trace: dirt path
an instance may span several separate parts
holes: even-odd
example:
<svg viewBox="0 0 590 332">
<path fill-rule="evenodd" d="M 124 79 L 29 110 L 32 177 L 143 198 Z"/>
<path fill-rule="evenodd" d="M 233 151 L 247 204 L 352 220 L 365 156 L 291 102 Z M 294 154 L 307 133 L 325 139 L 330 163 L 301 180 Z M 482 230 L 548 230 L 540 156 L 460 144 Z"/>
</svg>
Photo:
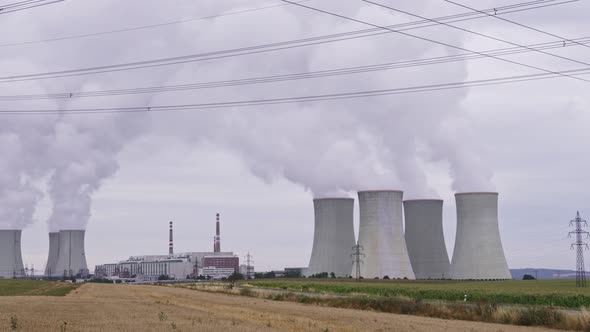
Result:
<svg viewBox="0 0 590 332">
<path fill-rule="evenodd" d="M 254 331 L 468 331 L 550 331 L 546 329 L 446 320 L 344 309 L 320 307 L 295 303 L 273 301 L 235 296 L 208 293 L 168 287 L 97 284 L 87 284 L 65 297 L 0 297 L 0 331 L 10 330 L 10 317 L 15 316 L 22 331 L 60 331 L 66 321 L 66 331 Z"/>
</svg>

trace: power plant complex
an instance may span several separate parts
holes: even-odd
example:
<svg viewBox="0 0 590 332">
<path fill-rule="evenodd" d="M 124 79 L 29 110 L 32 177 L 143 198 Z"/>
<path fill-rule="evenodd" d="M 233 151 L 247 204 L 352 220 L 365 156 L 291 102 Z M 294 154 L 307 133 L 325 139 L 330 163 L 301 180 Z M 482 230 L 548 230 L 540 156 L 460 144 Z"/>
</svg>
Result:
<svg viewBox="0 0 590 332">
<path fill-rule="evenodd" d="M 359 213 L 358 239 L 355 239 L 354 222 L 354 198 L 318 198 L 313 200 L 315 225 L 312 251 L 308 268 L 303 270 L 303 274 L 308 277 L 330 274 L 334 277 L 346 277 L 414 279 L 496 280 L 511 279 L 501 241 L 498 222 L 498 193 L 490 192 L 455 193 L 457 216 L 456 235 L 452 260 L 447 253 L 443 231 L 443 201 L 436 199 L 417 199 L 403 201 L 403 191 L 388 190 L 358 191 Z M 152 281 L 162 277 L 185 278 L 203 277 L 218 279 L 240 272 L 249 276 L 253 274 L 253 266 L 240 266 L 239 257 L 230 252 L 221 252 L 220 217 L 217 213 L 212 252 L 174 252 L 173 223 L 169 222 L 168 254 L 136 256 L 116 263 L 97 265 L 94 272 L 96 277 L 115 278 L 136 278 L 146 281 Z M 85 230 L 61 230 L 49 233 L 49 248 L 44 276 L 50 278 L 88 277 L 89 273 L 85 253 Z M 0 278 L 22 278 L 27 276 L 21 253 L 21 230 L 0 230 Z"/>
<path fill-rule="evenodd" d="M 511 279 L 501 242 L 498 221 L 498 193 L 477 192 L 456 194 L 457 222 L 456 238 L 452 261 L 447 254 L 442 225 L 443 201 L 433 199 L 403 200 L 403 192 L 386 190 L 358 192 L 360 217 L 358 241 L 355 246 L 352 222 L 354 201 L 349 198 L 314 199 L 315 227 L 312 253 L 306 276 L 312 276 L 322 273 L 333 274 L 338 277 L 359 276 L 365 278 L 444 279 L 469 280 L 498 280 Z M 357 255 L 352 255 L 354 247 Z"/>
<path fill-rule="evenodd" d="M 173 222 L 169 222 L 168 255 L 154 255 L 132 256 L 126 260 L 115 263 L 96 265 L 95 270 L 95 276 L 100 278 L 119 279 L 132 279 L 141 282 L 149 282 L 164 279 L 185 279 L 201 277 L 209 279 L 219 279 L 226 278 L 235 273 L 242 273 L 249 276 L 253 275 L 254 266 L 240 266 L 239 257 L 232 252 L 221 252 L 220 216 L 217 212 L 216 217 L 215 235 L 213 239 L 213 251 L 207 252 L 190 252 L 174 253 Z"/>
</svg>

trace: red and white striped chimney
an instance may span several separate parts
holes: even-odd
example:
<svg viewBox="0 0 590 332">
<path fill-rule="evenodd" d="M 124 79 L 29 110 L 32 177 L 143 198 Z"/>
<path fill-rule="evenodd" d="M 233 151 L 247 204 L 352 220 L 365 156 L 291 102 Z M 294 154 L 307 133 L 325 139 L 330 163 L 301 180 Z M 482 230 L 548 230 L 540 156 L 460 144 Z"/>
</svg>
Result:
<svg viewBox="0 0 590 332">
<path fill-rule="evenodd" d="M 214 238 L 214 252 L 221 252 L 220 243 L 220 215 L 218 212 L 216 215 L 216 234 Z"/>
<path fill-rule="evenodd" d="M 173 223 L 174 222 L 170 221 L 169 226 L 169 255 L 173 255 L 174 254 L 173 237 Z"/>
</svg>

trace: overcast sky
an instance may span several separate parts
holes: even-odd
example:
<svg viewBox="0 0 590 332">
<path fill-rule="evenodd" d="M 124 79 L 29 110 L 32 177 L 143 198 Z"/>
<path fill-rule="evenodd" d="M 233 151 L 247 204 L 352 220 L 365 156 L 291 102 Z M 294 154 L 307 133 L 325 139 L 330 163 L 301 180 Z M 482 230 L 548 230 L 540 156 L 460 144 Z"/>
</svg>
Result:
<svg viewBox="0 0 590 332">
<path fill-rule="evenodd" d="M 211 251 L 216 213 L 222 213 L 222 249 L 242 256 L 252 253 L 257 271 L 307 265 L 313 237 L 313 197 L 354 196 L 357 189 L 401 189 L 405 198 L 444 198 L 444 228 L 447 247 L 451 257 L 456 229 L 454 193 L 458 191 L 499 191 L 500 232 L 509 267 L 575 268 L 575 254 L 569 250 L 568 223 L 578 210 L 590 220 L 590 155 L 590 82 L 563 77 L 498 85 L 352 99 L 244 107 L 123 114 L 0 114 L 0 229 L 23 228 L 23 257 L 26 264 L 42 269 L 47 259 L 48 231 L 66 228 L 87 229 L 86 250 L 89 267 L 134 255 L 167 253 L 167 221 L 175 221 L 175 251 Z M 366 29 L 372 27 L 303 8 L 269 0 L 100 0 L 67 0 L 53 5 L 0 15 L 0 96 L 68 93 L 188 84 L 292 74 L 422 59 L 559 41 L 553 37 L 489 17 L 450 24 L 513 43 L 505 43 L 444 26 L 435 26 L 405 31 L 420 38 L 391 33 L 267 52 L 156 67 L 79 76 L 10 82 L 5 77 L 111 65 L 214 52 Z M 501 56 L 511 62 L 488 58 L 328 77 L 206 89 L 82 98 L 0 101 L 0 110 L 61 110 L 211 103 L 366 91 L 459 82 L 587 68 L 590 61 L 590 47 L 569 44 L 544 51 L 558 56 L 530 52 Z M 523 11 L 500 16 L 569 39 L 588 37 L 590 2 L 581 1 Z M 415 17 L 381 8 L 359 0 L 310 0 L 303 4 L 378 25 L 391 25 L 416 21 Z M 432 18 L 470 12 L 445 1 L 378 1 L 414 14 Z M 464 4 L 481 9 L 497 8 L 521 1 L 492 0 L 488 1 L 460 0 Z"/>
</svg>

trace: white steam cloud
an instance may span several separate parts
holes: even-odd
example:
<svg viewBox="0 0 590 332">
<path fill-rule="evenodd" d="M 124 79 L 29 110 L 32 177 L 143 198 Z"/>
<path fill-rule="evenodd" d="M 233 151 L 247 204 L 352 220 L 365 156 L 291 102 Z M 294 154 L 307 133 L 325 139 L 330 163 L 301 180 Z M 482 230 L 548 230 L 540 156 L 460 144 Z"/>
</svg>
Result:
<svg viewBox="0 0 590 332">
<path fill-rule="evenodd" d="M 46 181 L 53 210 L 47 222 L 50 230 L 85 228 L 91 216 L 92 195 L 119 170 L 118 154 L 140 135 L 174 135 L 184 140 L 214 145 L 239 154 L 255 175 L 268 181 L 282 177 L 307 188 L 316 196 L 332 196 L 365 189 L 403 189 L 412 197 L 437 197 L 423 168 L 426 163 L 444 161 L 448 163 L 455 190 L 488 190 L 491 186 L 491 173 L 468 144 L 462 144 L 466 130 L 448 131 L 464 121 L 460 104 L 465 92 L 448 91 L 433 93 L 237 109 L 226 109 L 157 114 L 120 114 L 11 117 L 0 126 L 0 148 L 6 157 L 0 158 L 0 228 L 22 228 L 31 223 L 35 207 L 41 197 L 40 183 Z M 204 52 L 362 29 L 367 27 L 286 6 L 263 11 L 153 29 L 64 42 L 19 47 L 0 54 L 0 69 L 7 73 L 23 73 L 74 68 Z M 311 71 L 429 57 L 450 54 L 448 49 L 393 34 L 261 54 L 153 69 L 38 82 L 11 84 L 2 94 L 34 93 L 125 88 L 231 79 Z M 465 63 L 455 63 L 442 66 L 426 66 L 374 73 L 248 86 L 147 95 L 94 98 L 79 100 L 7 103 L 2 101 L 2 106 L 19 109 L 36 108 L 60 109 L 109 106 L 161 105 L 230 100 L 245 100 L 401 87 L 466 79 Z M 71 33 L 72 23 L 62 17 L 73 17 L 90 30 L 104 30 L 122 25 L 129 20 L 116 13 L 134 12 L 132 25 L 178 19 L 178 15 L 202 16 L 248 8 L 269 3 L 248 1 L 180 1 L 178 7 L 162 8 L 160 1 L 124 2 L 111 0 L 83 3 L 69 2 L 49 8 L 41 20 L 33 12 L 22 14 L 21 19 L 37 23 L 36 27 L 23 30 L 23 39 L 33 40 Z M 343 14 L 381 24 L 390 24 L 409 19 L 354 1 L 329 0 L 321 2 L 322 8 L 337 8 Z M 463 44 L 463 35 L 427 29 L 414 32 L 455 44 Z M 404 8 L 428 16 L 441 15 L 434 1 L 424 1 Z M 0 28 L 18 24 L 15 18 L 0 22 Z M 23 62 L 15 66 L 14 57 Z"/>
</svg>

